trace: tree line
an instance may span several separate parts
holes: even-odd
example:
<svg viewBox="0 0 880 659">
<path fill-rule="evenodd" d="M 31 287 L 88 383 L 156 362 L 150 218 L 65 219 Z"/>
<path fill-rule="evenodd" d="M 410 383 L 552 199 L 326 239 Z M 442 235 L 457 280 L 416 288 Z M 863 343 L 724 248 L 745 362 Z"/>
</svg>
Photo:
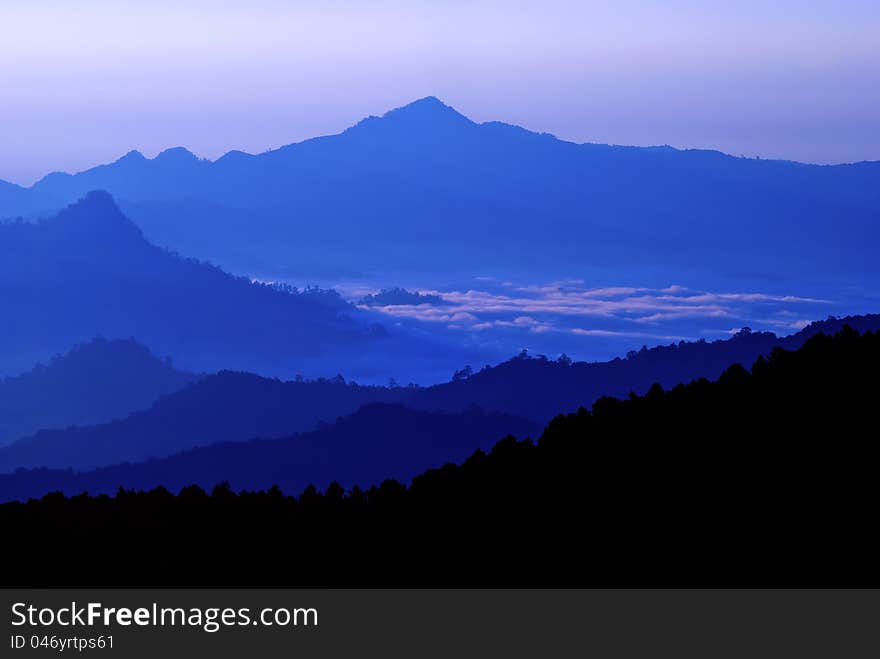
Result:
<svg viewBox="0 0 880 659">
<path fill-rule="evenodd" d="M 701 379 L 666 390 L 656 384 L 643 396 L 598 399 L 592 409 L 555 417 L 536 442 L 506 437 L 487 452 L 477 451 L 461 464 L 428 470 L 407 485 L 391 480 L 368 488 L 331 486 L 322 492 L 311 486 L 295 497 L 278 489 L 237 493 L 221 482 L 211 492 L 188 486 L 175 495 L 164 488 L 105 496 L 51 494 L 34 501 L 0 505 L 0 523 L 9 585 L 130 586 L 486 586 L 490 585 L 695 586 L 876 586 L 876 413 L 880 334 L 858 333 L 847 327 L 833 336 L 816 335 L 796 351 L 776 350 L 747 369 L 735 363 L 714 382 Z"/>
</svg>

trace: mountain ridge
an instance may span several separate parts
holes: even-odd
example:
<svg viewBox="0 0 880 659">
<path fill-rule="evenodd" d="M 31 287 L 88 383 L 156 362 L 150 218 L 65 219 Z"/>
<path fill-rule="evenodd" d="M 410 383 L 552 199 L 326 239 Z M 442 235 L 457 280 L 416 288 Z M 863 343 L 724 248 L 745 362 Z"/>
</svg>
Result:
<svg viewBox="0 0 880 659">
<path fill-rule="evenodd" d="M 818 333 L 832 334 L 847 326 L 859 332 L 880 330 L 880 314 L 822 320 L 784 338 L 769 332 L 742 332 L 731 339 L 657 346 L 606 362 L 577 362 L 520 356 L 478 372 L 456 376 L 449 382 L 428 387 L 378 387 L 345 382 L 342 378 L 287 382 L 247 373 L 224 371 L 205 377 L 156 401 L 153 406 L 112 423 L 61 430 L 45 430 L 0 449 L 0 472 L 39 467 L 89 469 L 127 461 L 132 462 L 169 455 L 181 450 L 227 441 L 242 441 L 257 437 L 270 438 L 311 431 L 372 403 L 404 405 L 418 411 L 458 414 L 475 407 L 494 413 L 516 416 L 541 425 L 559 414 L 590 406 L 602 396 L 625 397 L 631 393 L 642 394 L 655 384 L 670 387 L 701 378 L 714 379 L 734 363 L 749 367 L 760 357 L 768 355 L 776 348 L 795 350 Z"/>
<path fill-rule="evenodd" d="M 259 283 L 243 277 L 231 275 L 210 264 L 180 257 L 147 241 L 140 228 L 129 220 L 105 191 L 92 192 L 50 218 L 41 221 L 0 224 L 0 277 L 3 288 L 3 312 L 16 321 L 0 326 L 0 374 L 18 373 L 49 356 L 98 335 L 114 338 L 136 337 L 151 349 L 189 363 L 188 370 L 211 371 L 222 366 L 254 368 L 256 361 L 277 365 L 298 355 L 316 357 L 329 345 L 347 348 L 363 345 L 382 335 L 382 328 L 356 316 L 357 311 L 334 294 L 316 289 L 298 290 Z"/>
<path fill-rule="evenodd" d="M 513 574 L 521 585 L 605 587 L 705 587 L 802 586 L 807 582 L 829 587 L 874 584 L 876 578 L 876 450 L 866 430 L 876 425 L 877 373 L 880 368 L 880 335 L 843 331 L 834 336 L 815 336 L 795 352 L 778 351 L 749 370 L 731 365 L 715 382 L 699 381 L 667 390 L 656 385 L 645 395 L 603 400 L 592 409 L 555 417 L 535 441 L 506 438 L 460 462 L 424 471 L 407 483 L 389 480 L 364 489 L 332 483 L 323 492 L 314 487 L 284 493 L 280 487 L 240 492 L 220 481 L 210 490 L 185 486 L 176 496 L 161 486 L 146 492 L 121 489 L 111 496 L 51 492 L 38 500 L 0 505 L 0 524 L 14 541 L 0 545 L 21 586 L 88 583 L 112 586 L 122 577 L 144 586 L 170 585 L 223 586 L 353 587 L 438 585 L 509 586 Z M 0 479 L 0 491 L 6 496 L 16 476 Z M 436 438 L 441 443 L 456 440 L 448 426 Z M 58 551 L 58 537 L 73 537 L 63 553 Z M 296 470 L 296 462 L 283 466 L 281 476 Z M 126 547 L 125 552 L 107 552 L 108 545 Z"/>
<path fill-rule="evenodd" d="M 136 410 L 149 407 L 160 397 L 178 390 L 196 380 L 199 376 L 174 369 L 168 361 L 159 360 L 148 349 L 131 339 L 108 340 L 98 337 L 88 342 L 75 346 L 69 351 L 14 377 L 0 379 L 0 447 L 43 429 L 98 424 L 127 416 Z"/>
<path fill-rule="evenodd" d="M 557 142 L 579 146 L 684 153 L 712 154 L 739 161 L 741 157 L 717 149 L 692 147 L 674 147 L 668 144 L 646 145 L 617 144 L 586 141 L 582 142 L 562 139 L 551 133 L 532 129 L 500 120 L 474 121 L 433 95 L 428 95 L 387 111 L 380 115 L 369 115 L 337 133 L 318 135 L 295 142 L 287 143 L 277 148 L 259 152 L 250 152 L 234 149 L 225 152 L 213 160 L 199 157 L 182 145 L 165 148 L 152 158 L 146 158 L 140 150 L 133 149 L 113 161 L 81 170 L 71 172 L 55 171 L 48 173 L 29 186 L 25 186 L 0 180 L 0 187 L 11 186 L 20 190 L 28 190 L 36 187 L 47 178 L 53 176 L 76 176 L 128 161 L 143 162 L 168 160 L 171 155 L 183 155 L 186 159 L 214 165 L 227 157 L 241 155 L 253 158 L 315 140 L 342 135 L 364 124 L 373 124 L 377 120 L 394 119 L 404 117 L 435 118 L 439 115 L 454 118 L 454 122 L 465 125 L 495 128 L 507 131 L 511 130 L 534 136 L 553 138 Z M 821 164 L 805 162 L 783 158 L 766 158 L 759 161 L 765 165 L 774 163 L 793 164 L 811 168 L 829 168 L 871 165 L 880 165 L 880 159 Z"/>
<path fill-rule="evenodd" d="M 205 171 L 245 157 L 250 160 L 270 157 L 315 143 L 320 143 L 378 127 L 397 129 L 419 128 L 422 133 L 438 132 L 443 126 L 470 129 L 481 129 L 534 139 L 549 140 L 555 144 L 628 153 L 661 153 L 719 158 L 731 162 L 743 161 L 743 158 L 714 149 L 692 148 L 678 148 L 667 145 L 625 145 L 563 140 L 550 133 L 536 131 L 503 121 L 493 120 L 477 123 L 434 96 L 427 96 L 390 110 L 380 116 L 372 115 L 364 118 L 338 133 L 317 136 L 285 144 L 275 149 L 254 153 L 231 149 L 213 160 L 198 157 L 184 146 L 166 148 L 152 158 L 145 157 L 140 151 L 133 149 L 111 162 L 72 172 L 53 171 L 27 187 L 0 180 L 0 204 L 4 198 L 4 187 L 19 195 L 44 191 L 51 196 L 82 194 L 92 189 L 109 187 L 94 179 L 100 174 L 112 171 L 115 167 L 136 168 L 140 176 L 149 175 L 151 167 L 164 164 L 182 166 L 188 174 L 201 169 Z M 820 169 L 863 167 L 880 167 L 880 160 L 869 160 L 849 163 L 815 164 L 783 159 L 764 159 L 759 161 L 747 160 L 751 164 L 759 163 L 761 167 L 797 165 L 805 168 Z M 0 206 L 0 215 L 11 217 L 17 214 Z M 73 186 L 72 181 L 82 179 L 84 183 Z"/>
<path fill-rule="evenodd" d="M 827 277 L 846 281 L 880 277 L 872 251 L 879 247 L 873 227 L 880 213 L 880 162 L 823 166 L 781 161 L 747 159 L 707 150 L 579 144 L 500 122 L 476 123 L 439 100 L 429 97 L 359 122 L 340 133 L 312 138 L 258 154 L 230 152 L 213 161 L 202 160 L 181 148 L 167 150 L 152 160 L 133 155 L 74 175 L 52 175 L 0 203 L 0 216 L 15 215 L 15 202 L 30 194 L 29 207 L 47 207 L 97 188 L 109 190 L 153 243 L 242 272 L 280 273 L 294 265 L 304 272 L 322 271 L 336 277 L 349 272 L 424 271 L 459 277 L 478 270 L 533 277 L 538 273 L 583 277 L 584 264 L 611 269 L 631 269 L 644 264 L 677 279 L 696 273 L 737 272 L 743 263 L 770 276 L 809 277 L 817 260 L 830 264 Z M 669 282 L 645 281 L 642 285 L 665 285 Z"/>
<path fill-rule="evenodd" d="M 459 462 L 478 449 L 486 450 L 502 437 L 512 435 L 524 438 L 540 432 L 540 426 L 521 418 L 472 408 L 455 414 L 410 409 L 398 404 L 369 403 L 325 426 L 294 435 L 219 442 L 190 447 L 166 456 L 131 463 L 115 464 L 89 471 L 63 472 L 42 469 L 22 470 L 7 476 L 0 475 L 0 501 L 41 495 L 50 489 L 76 494 L 82 491 L 112 494 L 122 485 L 127 488 L 151 489 L 159 485 L 174 490 L 196 483 L 208 488 L 224 480 L 236 489 L 262 489 L 277 485 L 290 492 L 299 492 L 311 484 L 323 488 L 335 481 L 346 487 L 378 483 L 390 478 L 406 480 L 429 467 L 439 467 L 448 462 Z"/>
</svg>

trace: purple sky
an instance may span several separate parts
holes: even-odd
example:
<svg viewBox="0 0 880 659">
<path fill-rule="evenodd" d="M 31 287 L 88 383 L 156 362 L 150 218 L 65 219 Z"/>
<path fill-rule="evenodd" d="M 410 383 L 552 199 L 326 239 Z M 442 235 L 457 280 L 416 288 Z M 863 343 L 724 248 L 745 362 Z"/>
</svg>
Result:
<svg viewBox="0 0 880 659">
<path fill-rule="evenodd" d="M 26 184 L 52 170 L 77 170 L 116 158 L 134 147 L 151 156 L 166 147 L 181 145 L 212 159 L 233 148 L 257 152 L 319 134 L 339 131 L 368 114 L 377 114 L 425 95 L 435 95 L 476 120 L 500 119 L 576 141 L 717 148 L 731 153 L 821 162 L 880 159 L 880 3 L 875 0 L 752 0 L 691 2 L 676 0 L 559 1 L 494 1 L 240 0 L 189 0 L 138 2 L 119 0 L 3 0 L 0 13 L 0 178 Z"/>
</svg>

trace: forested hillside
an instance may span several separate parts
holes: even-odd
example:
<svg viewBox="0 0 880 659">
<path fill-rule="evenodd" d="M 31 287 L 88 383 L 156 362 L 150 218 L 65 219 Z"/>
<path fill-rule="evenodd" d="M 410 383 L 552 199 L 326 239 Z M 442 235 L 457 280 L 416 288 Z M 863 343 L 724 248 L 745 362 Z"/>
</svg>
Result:
<svg viewBox="0 0 880 659">
<path fill-rule="evenodd" d="M 877 585 L 875 437 L 880 335 L 844 329 L 833 337 L 818 334 L 795 353 L 777 349 L 748 369 L 734 364 L 715 382 L 700 380 L 668 390 L 656 385 L 645 396 L 600 400 L 591 409 L 553 419 L 536 443 L 505 438 L 486 453 L 478 451 L 459 466 L 451 465 L 424 473 L 407 486 L 391 480 L 365 490 L 332 485 L 322 493 L 310 487 L 297 497 L 285 496 L 279 489 L 238 495 L 221 483 L 210 494 L 192 486 L 175 495 L 161 487 L 146 493 L 120 491 L 115 497 L 49 495 L 40 501 L 0 505 L 0 525 L 16 542 L 3 544 L 4 563 L 17 566 L 9 578 L 17 585 L 59 584 L 202 585 L 326 586 L 331 585 L 671 585 Z"/>
</svg>

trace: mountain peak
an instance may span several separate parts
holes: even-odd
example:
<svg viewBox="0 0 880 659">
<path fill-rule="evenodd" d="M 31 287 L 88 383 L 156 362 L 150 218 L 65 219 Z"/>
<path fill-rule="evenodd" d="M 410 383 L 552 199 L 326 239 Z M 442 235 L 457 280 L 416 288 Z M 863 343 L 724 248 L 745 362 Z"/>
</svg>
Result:
<svg viewBox="0 0 880 659">
<path fill-rule="evenodd" d="M 166 149 L 159 153 L 154 160 L 162 162 L 179 162 L 198 161 L 198 157 L 194 154 L 184 147 L 179 146 Z"/>
<path fill-rule="evenodd" d="M 137 162 L 146 160 L 142 153 L 137 150 L 131 150 L 116 161 L 117 163 L 128 162 Z"/>
<path fill-rule="evenodd" d="M 140 229 L 123 214 L 110 194 L 103 190 L 93 190 L 61 211 L 50 221 L 63 226 L 69 231 L 74 230 L 78 232 L 87 231 L 91 232 L 96 236 L 110 233 L 116 236 L 126 235 L 140 240 L 144 239 Z"/>
<path fill-rule="evenodd" d="M 76 202 L 67 207 L 70 208 L 83 208 L 92 211 L 99 211 L 117 213 L 122 214 L 111 194 L 104 190 L 92 190 Z"/>
<path fill-rule="evenodd" d="M 444 140 L 457 133 L 477 126 L 478 125 L 434 96 L 428 96 L 387 112 L 380 117 L 372 116 L 364 119 L 354 126 L 346 130 L 345 134 L 384 140 L 401 140 L 410 144 L 427 139 L 434 140 Z"/>
<path fill-rule="evenodd" d="M 426 96 L 401 107 L 391 110 L 383 115 L 383 119 L 390 120 L 407 120 L 428 121 L 433 123 L 440 122 L 467 124 L 474 124 L 469 119 L 450 106 L 445 104 L 435 96 Z"/>
<path fill-rule="evenodd" d="M 390 111 L 391 112 L 398 110 L 409 108 L 420 108 L 449 109 L 453 109 L 441 101 L 437 96 L 430 95 L 415 100 L 405 105 Z"/>
</svg>

